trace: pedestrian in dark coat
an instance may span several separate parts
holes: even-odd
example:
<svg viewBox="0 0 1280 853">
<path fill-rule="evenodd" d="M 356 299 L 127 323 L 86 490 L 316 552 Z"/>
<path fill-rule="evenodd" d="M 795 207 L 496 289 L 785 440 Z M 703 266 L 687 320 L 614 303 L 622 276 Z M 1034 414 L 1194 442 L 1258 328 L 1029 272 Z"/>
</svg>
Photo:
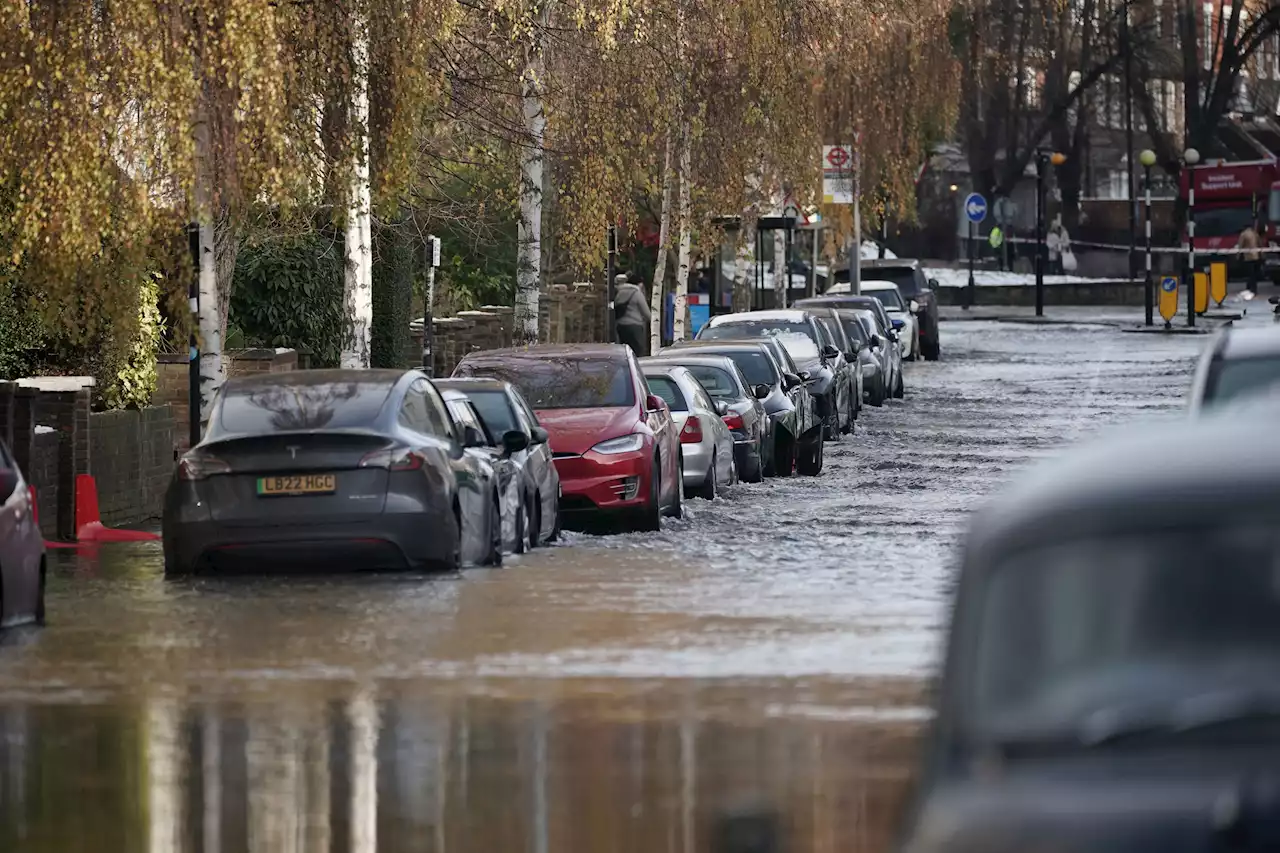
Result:
<svg viewBox="0 0 1280 853">
<path fill-rule="evenodd" d="M 619 341 L 630 347 L 637 356 L 647 355 L 648 348 L 651 313 L 647 298 L 642 287 L 638 283 L 628 280 L 628 275 L 620 274 L 614 278 L 616 284 L 614 301 L 615 319 Z"/>
</svg>

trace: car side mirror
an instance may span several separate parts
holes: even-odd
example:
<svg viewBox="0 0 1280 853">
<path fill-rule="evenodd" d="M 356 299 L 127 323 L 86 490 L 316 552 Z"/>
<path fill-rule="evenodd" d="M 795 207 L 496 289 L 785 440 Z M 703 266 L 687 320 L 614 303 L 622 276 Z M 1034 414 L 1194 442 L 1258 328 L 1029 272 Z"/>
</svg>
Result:
<svg viewBox="0 0 1280 853">
<path fill-rule="evenodd" d="M 902 329 L 905 325 L 905 320 L 894 318 L 891 321 L 892 326 L 895 331 Z"/>
<path fill-rule="evenodd" d="M 17 488 L 19 477 L 17 470 L 3 467 L 0 471 L 0 502 L 7 501 L 13 494 Z"/>
<path fill-rule="evenodd" d="M 510 430 L 504 433 L 502 440 L 503 448 L 506 454 L 511 455 L 527 449 L 530 445 L 530 437 L 520 430 Z"/>
<path fill-rule="evenodd" d="M 730 410 L 728 404 L 722 400 L 714 401 L 715 412 L 722 417 L 728 414 Z"/>
<path fill-rule="evenodd" d="M 802 371 L 797 375 L 801 382 L 808 382 L 812 377 L 811 372 L 807 371 Z"/>
<path fill-rule="evenodd" d="M 650 413 L 654 413 L 662 411 L 665 407 L 665 403 L 662 398 L 656 395 L 651 394 L 646 397 L 645 404 L 646 411 Z"/>
<path fill-rule="evenodd" d="M 870 348 L 874 350 L 880 348 L 880 341 L 878 337 L 873 337 L 869 342 Z"/>
<path fill-rule="evenodd" d="M 801 376 L 793 373 L 785 373 L 784 375 L 785 389 L 789 390 L 801 384 L 803 380 Z"/>
<path fill-rule="evenodd" d="M 1270 304 L 1276 305 L 1280 305 L 1280 296 L 1271 296 L 1268 300 Z"/>
<path fill-rule="evenodd" d="M 473 426 L 468 425 L 463 428 L 462 442 L 464 447 L 485 447 L 487 443 L 480 431 Z"/>
<path fill-rule="evenodd" d="M 840 351 L 835 346 L 827 344 L 821 349 L 821 354 L 824 360 L 834 360 L 840 358 Z"/>
<path fill-rule="evenodd" d="M 539 426 L 532 427 L 531 444 L 538 445 L 546 444 L 549 440 L 549 434 L 546 429 Z"/>
<path fill-rule="evenodd" d="M 761 400 L 765 399 L 772 393 L 772 389 L 769 385 L 763 384 L 758 384 L 753 388 L 753 393 L 756 399 Z"/>
<path fill-rule="evenodd" d="M 936 278 L 929 278 L 928 281 L 928 288 L 931 290 L 935 290 L 940 286 Z"/>
<path fill-rule="evenodd" d="M 846 355 L 846 360 L 852 362 L 856 360 L 862 349 L 862 345 L 858 342 L 853 342 L 852 347 Z"/>
</svg>

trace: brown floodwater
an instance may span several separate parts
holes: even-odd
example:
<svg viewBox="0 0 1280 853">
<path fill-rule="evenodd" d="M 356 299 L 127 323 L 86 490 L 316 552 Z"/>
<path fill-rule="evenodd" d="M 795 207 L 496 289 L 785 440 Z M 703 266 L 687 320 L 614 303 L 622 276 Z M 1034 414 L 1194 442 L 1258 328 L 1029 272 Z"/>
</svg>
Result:
<svg viewBox="0 0 1280 853">
<path fill-rule="evenodd" d="M 157 547 L 143 543 L 54 556 L 47 629 L 14 631 L 0 639 L 0 852 L 8 853 L 189 853 L 462 851 L 552 853 L 886 850 L 916 763 L 926 681 L 935 669 L 957 542 L 967 513 L 1018 468 L 1109 422 L 1177 408 L 1197 341 L 1124 336 L 1104 327 L 1015 327 L 972 321 L 944 325 L 945 362 L 911 366 L 907 400 L 864 412 L 856 435 L 829 446 L 823 476 L 740 486 L 714 504 L 691 500 L 687 517 L 654 534 L 609 537 L 567 536 L 563 545 L 455 577 L 343 576 L 165 581 Z"/>
</svg>

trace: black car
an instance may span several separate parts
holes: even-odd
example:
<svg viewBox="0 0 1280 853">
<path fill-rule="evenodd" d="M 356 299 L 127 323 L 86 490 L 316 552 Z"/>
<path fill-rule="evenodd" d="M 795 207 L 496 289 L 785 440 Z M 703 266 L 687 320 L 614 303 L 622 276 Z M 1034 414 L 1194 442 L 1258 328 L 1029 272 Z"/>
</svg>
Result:
<svg viewBox="0 0 1280 853">
<path fill-rule="evenodd" d="M 1258 438 L 1274 427 L 1276 408 L 1242 409 L 1166 425 L 1143 425 L 1042 465 L 974 518 L 964 546 L 936 711 L 899 850 L 919 853 L 1022 853 L 1032 848 L 1062 851 L 1196 851 L 1280 849 L 1280 794 L 1274 775 L 1280 760 L 1280 527 L 1280 453 L 1258 453 Z M 1213 447 L 1170 464 L 1170 450 Z"/>
<path fill-rule="evenodd" d="M 936 292 L 937 282 L 927 277 L 919 260 L 901 259 L 868 259 L 861 262 L 862 278 L 888 281 L 896 284 L 918 321 L 920 351 L 927 361 L 937 361 L 940 357 L 939 314 Z"/>
<path fill-rule="evenodd" d="M 726 356 L 733 360 L 754 387 L 768 417 L 773 438 L 772 448 L 765 458 L 764 475 L 769 476 L 790 476 L 796 466 L 796 451 L 802 438 L 811 435 L 821 427 L 821 418 L 816 404 L 799 374 L 800 370 L 777 338 L 694 341 L 680 343 L 663 352 L 686 350 Z"/>
<path fill-rule="evenodd" d="M 480 454 L 467 454 L 467 448 L 487 446 L 486 438 L 455 423 L 437 389 L 417 370 L 306 370 L 229 379 L 215 400 L 205 438 L 181 457 L 165 498 L 163 544 L 166 574 L 182 574 L 202 569 L 334 566 L 349 569 L 456 569 L 463 563 L 497 563 L 501 561 L 500 499 Z"/>
<path fill-rule="evenodd" d="M 722 417 L 733 438 L 735 462 L 741 481 L 758 482 L 763 479 L 765 470 L 773 465 L 774 441 L 774 426 L 767 414 L 760 396 L 761 385 L 747 377 L 741 367 L 741 359 L 728 358 L 729 354 L 686 345 L 663 348 L 656 356 L 645 359 L 644 363 L 666 361 L 686 368 L 713 400 L 728 406 Z"/>
<path fill-rule="evenodd" d="M 462 392 L 471 401 L 490 434 L 499 439 L 512 431 L 518 431 L 527 437 L 527 447 L 510 453 L 510 458 L 522 473 L 529 548 L 557 539 L 560 531 L 559 501 L 561 488 L 547 433 L 519 390 L 509 383 L 494 379 L 474 378 L 451 378 L 434 381 L 438 389 Z"/>
</svg>

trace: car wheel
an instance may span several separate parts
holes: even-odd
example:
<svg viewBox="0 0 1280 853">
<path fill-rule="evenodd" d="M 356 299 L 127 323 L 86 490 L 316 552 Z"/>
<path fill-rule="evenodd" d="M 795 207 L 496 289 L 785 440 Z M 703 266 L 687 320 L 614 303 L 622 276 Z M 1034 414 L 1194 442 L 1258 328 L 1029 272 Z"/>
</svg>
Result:
<svg viewBox="0 0 1280 853">
<path fill-rule="evenodd" d="M 38 589 L 34 612 L 36 624 L 43 627 L 46 623 L 46 609 L 45 605 L 46 597 L 47 567 L 45 558 L 42 557 L 39 568 Z"/>
<path fill-rule="evenodd" d="M 678 461 L 677 467 L 676 484 L 673 493 L 673 502 L 668 512 L 668 516 L 676 519 L 683 518 L 683 505 L 684 491 L 683 484 L 684 480 L 683 473 L 683 462 L 682 457 Z"/>
<path fill-rule="evenodd" d="M 529 510 L 528 539 L 527 547 L 530 552 L 539 546 L 541 534 L 541 500 L 540 495 L 535 495 Z"/>
<path fill-rule="evenodd" d="M 926 361 L 938 361 L 940 358 L 940 342 L 936 339 L 926 342 L 923 346 L 923 354 Z"/>
<path fill-rule="evenodd" d="M 853 434 L 856 428 L 856 404 L 854 400 L 854 394 L 850 392 L 849 399 L 849 404 L 845 426 L 841 432 L 846 435 Z"/>
<path fill-rule="evenodd" d="M 446 573 L 458 573 L 462 567 L 463 539 L 463 527 L 459 508 L 455 505 L 453 511 L 455 532 L 454 545 L 450 553 L 432 564 L 438 571 Z"/>
<path fill-rule="evenodd" d="M 549 536 L 547 541 L 552 543 L 557 542 L 560 538 L 562 530 L 562 521 L 560 507 L 562 496 L 562 488 L 558 487 L 555 513 L 554 526 Z"/>
<path fill-rule="evenodd" d="M 661 469 L 659 461 L 656 457 L 652 468 L 648 503 L 641 511 L 641 519 L 637 529 L 647 532 L 654 532 L 660 530 L 661 525 L 660 521 L 662 512 L 660 496 L 660 489 Z"/>
<path fill-rule="evenodd" d="M 816 476 L 821 472 L 824 458 L 824 443 L 819 435 L 809 442 L 801 445 L 796 464 L 796 469 L 799 474 L 806 476 Z"/>
<path fill-rule="evenodd" d="M 775 476 L 782 478 L 791 476 L 795 465 L 796 443 L 794 439 L 785 433 L 778 433 L 775 440 Z"/>
<path fill-rule="evenodd" d="M 903 399 L 905 395 L 905 390 L 904 381 L 901 373 L 899 373 L 893 395 L 895 399 Z"/>
<path fill-rule="evenodd" d="M 495 566 L 501 566 L 503 558 L 503 536 L 501 518 L 501 507 L 499 497 L 495 492 L 491 506 L 490 543 L 489 550 L 484 561 L 484 565 Z"/>
<path fill-rule="evenodd" d="M 518 554 L 527 553 L 529 549 L 529 540 L 528 531 L 530 526 L 528 522 L 528 502 L 522 499 L 521 504 L 517 509 L 515 521 L 514 552 Z"/>
<path fill-rule="evenodd" d="M 711 501 L 716 499 L 717 495 L 717 465 L 718 459 L 717 455 L 713 450 L 713 455 L 707 476 L 704 482 L 699 488 L 697 493 L 699 497 Z"/>
</svg>

